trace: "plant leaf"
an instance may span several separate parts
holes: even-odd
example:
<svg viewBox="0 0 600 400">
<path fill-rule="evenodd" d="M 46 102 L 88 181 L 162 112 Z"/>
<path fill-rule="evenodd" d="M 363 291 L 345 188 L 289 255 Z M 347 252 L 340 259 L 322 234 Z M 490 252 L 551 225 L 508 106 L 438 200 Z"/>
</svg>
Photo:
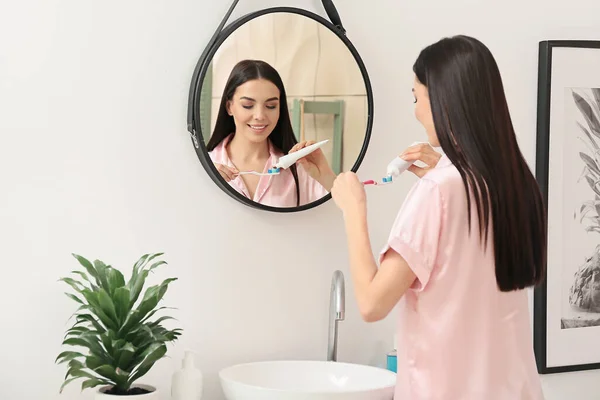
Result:
<svg viewBox="0 0 600 400">
<path fill-rule="evenodd" d="M 589 226 L 584 229 L 588 232 L 600 232 L 600 227 L 596 226 Z"/>
<path fill-rule="evenodd" d="M 150 254 L 145 254 L 141 256 L 135 264 L 133 268 L 134 270 L 139 272 L 142 267 L 148 262 L 148 258 L 152 255 Z"/>
<path fill-rule="evenodd" d="M 166 320 L 177 320 L 173 317 L 169 316 L 164 316 L 157 319 L 157 320 L 150 323 L 149 324 L 150 327 L 157 326 L 162 322 Z"/>
<path fill-rule="evenodd" d="M 148 275 L 148 271 L 144 270 L 138 275 L 130 288 L 130 307 L 132 308 L 135 304 L 139 297 L 143 288 L 145 281 Z"/>
<path fill-rule="evenodd" d="M 132 290 L 133 292 L 133 288 L 138 278 L 139 273 L 139 269 L 150 255 L 148 254 L 143 254 L 134 265 L 132 269 L 132 274 L 129 281 L 128 281 L 127 285 L 131 292 Z"/>
<path fill-rule="evenodd" d="M 93 292 L 87 289 L 86 289 L 81 292 L 90 305 L 92 307 L 90 311 L 98 317 L 99 319 L 107 328 L 115 330 L 118 328 L 116 320 L 114 320 L 106 314 L 103 308 L 100 303 L 99 296 L 103 289 L 99 289 L 99 291 Z"/>
<path fill-rule="evenodd" d="M 71 271 L 72 274 L 76 274 L 82 277 L 82 279 L 89 283 L 92 288 L 96 287 L 95 286 L 91 281 L 88 276 L 84 272 L 76 270 Z"/>
<path fill-rule="evenodd" d="M 125 286 L 125 280 L 123 274 L 119 271 L 113 268 L 109 268 L 107 276 L 110 289 L 109 293 L 112 297 L 116 290 Z"/>
<path fill-rule="evenodd" d="M 81 370 L 85 368 L 84 364 L 80 361 L 76 359 L 72 359 L 69 363 L 69 367 L 66 374 L 64 379 L 67 379 L 71 374 L 72 376 L 72 371 L 77 371 Z"/>
<path fill-rule="evenodd" d="M 113 300 L 116 310 L 117 318 L 120 325 L 124 324 L 131 309 L 130 304 L 130 290 L 126 287 L 121 287 L 116 289 L 113 296 Z"/>
<path fill-rule="evenodd" d="M 102 288 L 108 292 L 110 292 L 110 286 L 108 282 L 107 271 L 110 268 L 100 260 L 94 260 L 93 264 L 97 272 L 99 281 Z"/>
<path fill-rule="evenodd" d="M 89 333 L 98 334 L 98 332 L 97 331 L 93 331 L 89 328 L 84 326 L 74 326 L 68 330 L 65 335 L 65 339 L 68 336 L 79 336 L 83 334 Z"/>
<path fill-rule="evenodd" d="M 167 291 L 168 287 L 168 286 L 170 283 L 175 281 L 179 279 L 177 278 L 167 278 L 169 279 L 165 279 L 159 286 L 158 300 L 161 301 Z"/>
<path fill-rule="evenodd" d="M 72 254 L 78 261 L 86 270 L 90 276 L 92 276 L 95 280 L 97 285 L 99 286 L 101 285 L 98 279 L 98 275 L 91 262 L 85 258 L 81 256 L 76 254 Z"/>
<path fill-rule="evenodd" d="M 83 305 L 84 303 L 83 301 L 76 296 L 70 293 L 66 293 L 65 291 L 65 295 L 78 303 Z"/>
<path fill-rule="evenodd" d="M 80 368 L 70 368 L 67 374 L 67 376 L 69 376 L 81 378 L 95 378 L 97 377 L 88 372 Z"/>
<path fill-rule="evenodd" d="M 592 133 L 600 135 L 600 122 L 594 113 L 592 108 L 588 102 L 581 96 L 575 92 L 573 92 L 573 97 L 575 101 L 577 107 L 581 112 L 588 124 Z"/>
<path fill-rule="evenodd" d="M 115 369 L 112 365 L 104 364 L 94 369 L 94 372 L 112 382 L 120 388 L 126 389 L 124 387 L 127 382 L 127 378 L 121 375 L 117 374 Z"/>
<path fill-rule="evenodd" d="M 63 341 L 63 345 L 77 346 L 82 347 L 89 349 L 92 354 L 102 357 L 106 357 L 106 353 L 100 344 L 97 337 L 96 336 L 92 337 L 88 337 L 68 338 Z"/>
<path fill-rule="evenodd" d="M 168 285 L 178 278 L 167 278 L 160 285 L 156 285 L 148 288 L 144 294 L 144 296 L 137 309 L 130 313 L 128 319 L 122 327 L 120 331 L 120 334 L 129 330 L 147 316 L 155 308 L 166 292 Z M 144 271 L 145 274 L 148 271 Z"/>
<path fill-rule="evenodd" d="M 165 343 L 160 343 L 155 346 L 151 346 L 148 351 L 148 355 L 144 359 L 142 362 L 131 376 L 128 382 L 131 384 L 146 374 L 150 370 L 154 363 L 163 357 L 166 353 L 167 349 Z"/>
<path fill-rule="evenodd" d="M 580 218 L 579 222 L 582 223 L 583 221 L 583 220 L 590 211 L 594 210 L 594 208 L 588 205 L 583 205 L 580 212 Z"/>
<path fill-rule="evenodd" d="M 167 262 L 165 261 L 160 261 L 153 264 L 148 268 L 148 272 L 151 272 L 158 267 L 162 265 L 167 265 Z"/>
<path fill-rule="evenodd" d="M 151 261 L 158 257 L 163 255 L 165 253 L 156 253 L 151 255 L 147 254 L 143 255 L 134 266 L 131 278 L 127 285 L 130 290 L 131 294 L 131 306 L 133 307 L 139 296 L 141 292 L 144 282 L 147 277 L 149 272 L 161 264 L 157 263 L 159 265 L 154 265 L 148 270 L 144 270 L 144 267 Z"/>
<path fill-rule="evenodd" d="M 68 362 L 78 357 L 86 357 L 81 353 L 73 351 L 62 351 L 57 357 L 55 361 L 55 363 L 62 364 L 60 363 Z"/>
<path fill-rule="evenodd" d="M 600 191 L 596 188 L 596 182 L 593 180 L 588 176 L 585 176 L 586 180 L 588 183 L 590 187 L 596 194 L 600 195 Z"/>
<path fill-rule="evenodd" d="M 70 286 L 76 291 L 80 293 L 81 293 L 84 288 L 85 290 L 85 286 L 78 281 L 71 278 L 65 277 L 67 278 L 62 278 L 58 280 L 66 283 Z"/>
<path fill-rule="evenodd" d="M 64 389 L 68 384 L 77 379 L 80 379 L 80 377 L 73 377 L 64 381 L 60 388 L 59 393 L 62 393 Z"/>
<path fill-rule="evenodd" d="M 600 114 L 600 88 L 592 88 L 591 90 L 596 103 L 596 109 Z"/>
<path fill-rule="evenodd" d="M 582 152 L 579 153 L 581 158 L 588 167 L 589 168 L 597 174 L 600 175 L 600 169 L 596 163 L 591 157 L 586 154 Z"/>
<path fill-rule="evenodd" d="M 159 311 L 166 309 L 177 309 L 173 307 L 167 307 L 163 306 L 155 309 L 146 316 L 141 322 L 142 323 L 146 322 L 147 321 Z"/>
<path fill-rule="evenodd" d="M 130 365 L 134 355 L 135 355 L 136 349 L 132 344 L 128 342 L 120 349 L 121 352 L 118 357 L 116 365 L 121 370 L 126 371 L 130 371 Z"/>
<path fill-rule="evenodd" d="M 121 349 L 125 346 L 126 342 L 124 339 L 118 339 L 114 341 L 112 345 L 113 349 L 115 349 L 115 355 L 118 355 Z"/>
<path fill-rule="evenodd" d="M 158 252 L 160 253 L 155 253 L 149 256 L 145 261 L 140 267 L 140 269 L 146 268 L 145 267 L 146 265 L 155 259 L 165 254 L 162 252 Z"/>
<path fill-rule="evenodd" d="M 99 333 L 103 333 L 107 331 L 106 330 L 92 315 L 88 314 L 81 314 L 77 316 L 77 319 L 78 323 L 81 322 L 90 322 Z"/>
<path fill-rule="evenodd" d="M 98 303 L 104 313 L 114 322 L 117 327 L 119 323 L 119 319 L 117 316 L 116 310 L 112 300 L 110 296 L 104 289 L 101 289 L 96 292 L 97 294 Z"/>
<path fill-rule="evenodd" d="M 112 354 L 114 350 L 112 344 L 112 340 L 108 332 L 106 332 L 108 333 L 101 336 L 101 341 L 103 345 L 107 352 L 107 353 Z"/>
<path fill-rule="evenodd" d="M 89 369 L 93 370 L 98 367 L 104 364 L 106 362 L 99 357 L 91 355 L 92 356 L 87 356 L 85 359 L 85 366 Z"/>
<path fill-rule="evenodd" d="M 103 379 L 96 378 L 92 378 L 84 381 L 81 388 L 82 391 L 89 388 L 93 388 L 100 385 L 109 385 L 112 383 L 108 381 Z"/>
<path fill-rule="evenodd" d="M 581 123 L 577 122 L 577 123 L 580 128 L 586 135 L 594 148 L 594 149 L 596 152 L 600 151 L 600 147 L 596 142 L 596 141 L 592 136 L 590 133 Z M 598 138 L 600 138 L 600 134 L 596 134 L 594 135 Z"/>
</svg>

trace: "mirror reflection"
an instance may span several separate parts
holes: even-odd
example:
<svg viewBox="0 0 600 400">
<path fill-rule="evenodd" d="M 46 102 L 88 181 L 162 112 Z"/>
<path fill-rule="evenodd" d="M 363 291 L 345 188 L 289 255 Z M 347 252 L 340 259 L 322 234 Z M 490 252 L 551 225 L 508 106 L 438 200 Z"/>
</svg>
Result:
<svg viewBox="0 0 600 400">
<path fill-rule="evenodd" d="M 226 38 L 215 53 L 203 81 L 200 103 L 200 120 L 203 139 L 210 157 L 221 177 L 235 190 L 255 202 L 274 207 L 296 207 L 316 201 L 327 195 L 337 174 L 351 169 L 359 157 L 365 139 L 369 113 L 366 85 L 360 68 L 351 52 L 338 36 L 320 23 L 303 15 L 290 13 L 272 13 L 257 17 L 242 25 Z M 274 168 L 281 157 L 298 151 L 319 142 L 315 150 L 303 156 L 290 166 Z"/>
</svg>

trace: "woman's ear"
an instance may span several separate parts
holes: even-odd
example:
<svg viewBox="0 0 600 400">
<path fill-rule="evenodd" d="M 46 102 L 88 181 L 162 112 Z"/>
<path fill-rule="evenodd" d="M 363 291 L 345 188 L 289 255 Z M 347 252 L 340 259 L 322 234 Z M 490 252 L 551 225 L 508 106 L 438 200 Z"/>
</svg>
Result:
<svg viewBox="0 0 600 400">
<path fill-rule="evenodd" d="M 231 106 L 231 102 L 230 100 L 226 102 L 226 110 L 229 116 L 232 116 Z"/>
</svg>

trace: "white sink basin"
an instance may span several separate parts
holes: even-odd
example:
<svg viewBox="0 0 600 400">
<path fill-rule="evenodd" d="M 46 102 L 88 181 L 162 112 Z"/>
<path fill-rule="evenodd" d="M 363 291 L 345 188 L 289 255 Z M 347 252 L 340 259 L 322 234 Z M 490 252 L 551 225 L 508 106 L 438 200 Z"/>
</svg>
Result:
<svg viewBox="0 0 600 400">
<path fill-rule="evenodd" d="M 243 364 L 237 365 L 223 369 L 219 374 L 223 390 L 227 400 L 331 400 L 335 399 L 354 400 L 392 400 L 396 381 L 396 374 L 384 369 L 363 365 L 336 362 L 314 361 L 271 361 Z"/>
</svg>

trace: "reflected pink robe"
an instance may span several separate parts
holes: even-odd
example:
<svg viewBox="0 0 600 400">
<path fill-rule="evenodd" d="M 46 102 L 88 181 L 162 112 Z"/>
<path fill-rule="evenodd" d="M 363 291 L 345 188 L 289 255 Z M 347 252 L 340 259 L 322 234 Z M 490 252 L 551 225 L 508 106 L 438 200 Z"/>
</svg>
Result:
<svg viewBox="0 0 600 400">
<path fill-rule="evenodd" d="M 280 175 L 266 176 L 261 176 L 256 191 L 252 200 L 258 203 L 274 207 L 296 207 L 296 185 L 290 169 L 282 169 Z M 305 205 L 320 199 L 329 193 L 319 182 L 314 179 L 298 164 L 297 168 L 300 193 L 300 205 Z M 227 145 L 233 136 L 233 134 L 225 139 L 209 153 L 211 160 L 215 163 L 223 164 L 235 168 L 229 157 L 227 151 Z M 270 157 L 265 165 L 264 170 L 259 172 L 266 173 L 271 166 L 276 163 L 283 154 L 275 149 L 269 140 L 269 145 Z M 229 182 L 234 189 L 246 197 L 251 198 L 241 175 Z"/>
</svg>

